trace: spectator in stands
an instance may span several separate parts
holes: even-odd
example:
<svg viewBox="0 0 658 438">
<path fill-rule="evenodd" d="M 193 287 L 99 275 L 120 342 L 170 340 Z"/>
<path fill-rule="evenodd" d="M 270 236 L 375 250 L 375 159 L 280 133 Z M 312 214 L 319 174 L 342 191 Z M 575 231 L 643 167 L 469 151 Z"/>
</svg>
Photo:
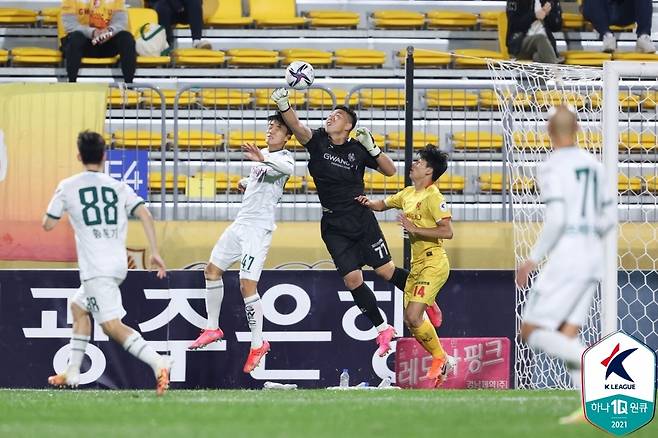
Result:
<svg viewBox="0 0 658 438">
<path fill-rule="evenodd" d="M 203 17 L 202 0 L 157 0 L 157 2 L 151 2 L 158 14 L 159 22 L 166 30 L 167 41 L 170 47 L 174 47 L 173 26 L 177 23 L 189 24 L 192 36 L 193 44 L 193 48 L 208 49 L 212 49 L 209 42 L 201 39 L 202 35 Z"/>
<path fill-rule="evenodd" d="M 559 61 L 555 40 L 552 33 L 561 30 L 562 24 L 562 14 L 559 0 L 507 0 L 506 8 L 508 21 L 507 39 L 506 43 L 510 54 L 520 59 L 527 59 L 544 63 L 555 63 Z"/>
<path fill-rule="evenodd" d="M 121 67 L 125 83 L 132 83 L 136 68 L 136 54 L 134 36 L 127 30 L 128 20 L 124 0 L 87 1 L 77 0 L 62 0 L 61 19 L 67 35 L 61 40 L 61 49 L 64 54 L 69 82 L 76 82 L 82 57 L 113 57 L 120 54 Z"/>
<path fill-rule="evenodd" d="M 656 49 L 651 39 L 653 7 L 652 0 L 583 0 L 582 11 L 584 18 L 592 23 L 603 42 L 603 52 L 613 53 L 617 46 L 615 37 L 610 29 L 610 25 L 626 26 L 635 23 L 637 24 L 636 32 L 637 36 L 636 45 L 636 51 L 642 53 L 655 53 Z"/>
</svg>

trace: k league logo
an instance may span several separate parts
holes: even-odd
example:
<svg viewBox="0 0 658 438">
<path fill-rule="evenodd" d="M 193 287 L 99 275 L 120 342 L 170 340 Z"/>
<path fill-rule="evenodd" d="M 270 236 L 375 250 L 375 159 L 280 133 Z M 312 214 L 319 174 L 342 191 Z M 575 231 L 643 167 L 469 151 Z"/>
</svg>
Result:
<svg viewBox="0 0 658 438">
<path fill-rule="evenodd" d="M 656 392 L 655 376 L 656 360 L 655 353 L 644 344 L 622 332 L 617 332 L 606 337 L 588 349 L 583 356 L 583 399 L 585 415 L 589 422 L 610 433 L 619 436 L 631 433 L 650 422 L 653 418 Z"/>
</svg>

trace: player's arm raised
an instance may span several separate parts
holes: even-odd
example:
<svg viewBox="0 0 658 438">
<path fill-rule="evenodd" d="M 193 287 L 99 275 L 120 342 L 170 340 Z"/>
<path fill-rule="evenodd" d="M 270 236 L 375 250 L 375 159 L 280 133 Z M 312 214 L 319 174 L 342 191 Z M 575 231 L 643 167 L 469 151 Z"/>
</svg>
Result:
<svg viewBox="0 0 658 438">
<path fill-rule="evenodd" d="M 398 220 L 401 226 L 410 233 L 420 236 L 429 238 L 448 239 L 452 239 L 454 234 L 452 225 L 451 218 L 447 217 L 440 220 L 435 227 L 425 228 L 414 225 L 412 221 L 407 218 L 404 214 L 399 214 Z"/>
<path fill-rule="evenodd" d="M 366 127 L 359 127 L 355 132 L 356 139 L 359 141 L 368 152 L 377 162 L 378 166 L 377 171 L 387 176 L 392 176 L 396 174 L 396 168 L 392 159 L 377 146 L 371 133 Z"/>
<path fill-rule="evenodd" d="M 164 262 L 159 253 L 155 232 L 154 220 L 148 209 L 142 204 L 137 207 L 133 214 L 135 217 L 139 218 L 142 223 L 145 233 L 149 242 L 151 255 L 150 258 L 150 262 L 151 266 L 155 266 L 157 269 L 157 277 L 161 279 L 166 276 L 166 267 Z"/>
<path fill-rule="evenodd" d="M 309 127 L 301 123 L 295 111 L 290 106 L 288 95 L 288 90 L 283 88 L 279 88 L 274 90 L 271 96 L 271 100 L 276 104 L 286 124 L 291 130 L 302 146 L 309 142 L 312 137 L 312 132 Z"/>
</svg>

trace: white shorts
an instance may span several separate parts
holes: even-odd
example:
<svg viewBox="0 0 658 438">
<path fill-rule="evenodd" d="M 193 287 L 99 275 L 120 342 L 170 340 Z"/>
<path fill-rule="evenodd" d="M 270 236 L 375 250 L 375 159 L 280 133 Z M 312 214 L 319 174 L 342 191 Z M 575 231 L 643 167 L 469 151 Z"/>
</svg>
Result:
<svg viewBox="0 0 658 438">
<path fill-rule="evenodd" d="M 239 278 L 244 279 L 258 281 L 260 277 L 271 242 L 272 236 L 272 231 L 264 229 L 233 223 L 223 233 L 215 245 L 211 253 L 210 262 L 225 272 L 235 261 L 240 261 L 240 269 Z"/>
<path fill-rule="evenodd" d="M 547 265 L 540 273 L 530 292 L 523 314 L 523 322 L 556 331 L 563 323 L 567 323 L 582 327 L 585 323 L 593 301 L 594 294 L 599 283 L 599 279 L 594 275 L 589 276 L 584 272 L 574 275 L 577 270 L 568 268 L 562 269 Z"/>
<path fill-rule="evenodd" d="M 126 312 L 122 305 L 122 301 L 119 286 L 123 280 L 110 277 L 98 277 L 83 281 L 80 287 L 71 300 L 80 307 L 87 310 L 99 324 L 115 319 L 121 320 L 126 314 Z"/>
</svg>

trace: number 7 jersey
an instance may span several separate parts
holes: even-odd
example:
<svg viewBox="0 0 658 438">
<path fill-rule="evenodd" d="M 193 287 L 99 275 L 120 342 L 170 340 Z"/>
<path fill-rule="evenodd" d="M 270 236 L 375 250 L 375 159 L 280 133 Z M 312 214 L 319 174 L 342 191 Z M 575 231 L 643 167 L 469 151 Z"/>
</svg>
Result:
<svg viewBox="0 0 658 438">
<path fill-rule="evenodd" d="M 118 181 L 103 173 L 90 171 L 86 171 L 61 181 L 47 209 L 47 216 L 58 220 L 67 211 L 74 231 L 81 281 L 97 277 L 110 277 L 124 279 L 127 272 L 127 257 L 125 243 L 127 231 L 128 216 L 133 214 L 136 208 L 145 202 L 126 183 Z"/>
</svg>

